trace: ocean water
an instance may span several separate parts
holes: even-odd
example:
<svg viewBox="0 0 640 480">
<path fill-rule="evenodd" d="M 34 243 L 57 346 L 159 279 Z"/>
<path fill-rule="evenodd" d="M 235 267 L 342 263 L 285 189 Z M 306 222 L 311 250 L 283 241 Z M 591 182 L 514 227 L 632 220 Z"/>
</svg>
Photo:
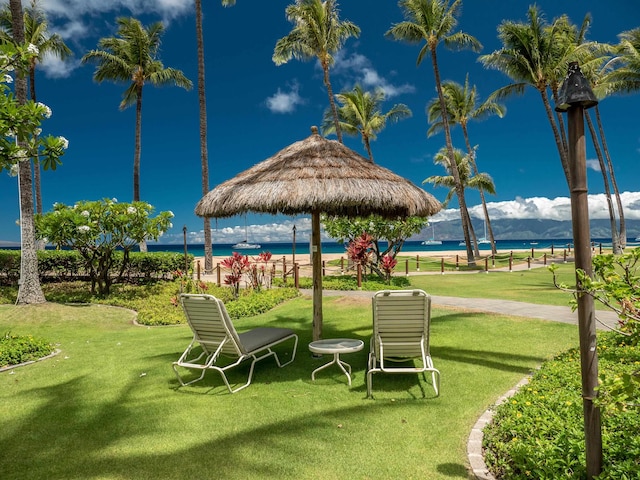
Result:
<svg viewBox="0 0 640 480">
<path fill-rule="evenodd" d="M 537 240 L 496 240 L 496 248 L 500 251 L 540 249 L 548 249 L 552 248 L 561 250 L 569 247 L 573 248 L 572 239 Z M 293 243 L 263 243 L 259 249 L 233 250 L 233 244 L 213 244 L 213 256 L 231 256 L 235 250 L 246 255 L 255 256 L 264 251 L 268 251 L 273 255 L 288 255 L 293 253 Z M 460 241 L 443 241 L 441 245 L 422 245 L 420 241 L 406 241 L 401 251 L 412 252 L 464 251 L 466 247 L 459 245 Z M 148 251 L 160 251 L 184 253 L 184 245 L 148 244 Z M 346 253 L 346 249 L 343 244 L 336 242 L 322 242 L 322 253 Z M 204 256 L 204 244 L 188 244 L 187 252 L 197 257 Z M 309 254 L 309 243 L 296 243 L 295 250 L 296 254 Z M 611 247 L 610 239 L 593 239 L 592 241 L 596 247 Z M 479 248 L 481 252 L 491 250 L 489 244 L 481 244 Z M 382 249 L 386 244 L 381 241 Z"/>
</svg>

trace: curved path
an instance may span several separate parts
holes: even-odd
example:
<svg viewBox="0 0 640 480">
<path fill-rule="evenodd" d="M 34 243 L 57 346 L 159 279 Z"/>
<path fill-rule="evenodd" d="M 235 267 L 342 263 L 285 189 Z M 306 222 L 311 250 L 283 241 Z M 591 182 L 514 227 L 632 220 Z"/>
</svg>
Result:
<svg viewBox="0 0 640 480">
<path fill-rule="evenodd" d="M 458 308 L 468 310 L 542 319 L 578 325 L 578 311 L 573 312 L 570 307 L 545 305 L 514 301 L 482 298 L 467 298 L 444 296 L 432 296 L 432 305 Z M 471 469 L 478 480 L 496 480 L 487 468 L 482 451 L 483 429 L 491 420 L 494 412 L 490 409 L 484 412 L 473 427 L 467 442 L 467 455 Z M 597 329 L 610 329 L 617 326 L 618 318 L 614 312 L 600 310 L 596 312 Z M 365 298 L 372 297 L 375 292 L 367 291 L 341 291 L 323 290 L 323 296 L 349 296 Z M 495 402 L 494 406 L 501 404 L 516 392 L 520 387 L 528 382 L 529 377 L 525 377 L 515 387 L 504 394 Z M 312 295 L 312 290 L 300 290 L 304 295 Z"/>
</svg>

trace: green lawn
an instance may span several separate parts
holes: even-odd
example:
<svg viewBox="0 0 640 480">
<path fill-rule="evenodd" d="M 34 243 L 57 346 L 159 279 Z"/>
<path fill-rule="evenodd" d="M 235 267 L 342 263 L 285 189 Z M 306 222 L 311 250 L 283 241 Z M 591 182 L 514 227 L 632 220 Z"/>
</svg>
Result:
<svg viewBox="0 0 640 480">
<path fill-rule="evenodd" d="M 577 342 L 577 327 L 543 321 L 433 309 L 432 353 L 436 367 L 442 372 L 441 397 L 434 398 L 431 386 L 414 375 L 374 376 L 375 401 L 366 399 L 365 374 L 367 350 L 342 357 L 354 367 L 353 387 L 349 388 L 339 369 L 322 370 L 311 383 L 310 372 L 328 359 L 313 359 L 306 346 L 311 340 L 311 299 L 298 297 L 261 316 L 235 321 L 239 331 L 262 325 L 294 328 L 301 338 L 296 362 L 279 370 L 270 358 L 257 366 L 252 386 L 236 394 L 229 394 L 214 371 L 196 386 L 179 388 L 170 366 L 190 341 L 189 327 L 134 327 L 131 311 L 103 306 L 0 306 L 0 331 L 43 336 L 58 344 L 59 356 L 0 374 L 0 442 L 0 471 L 3 479 L 176 479 L 208 477 L 230 479 L 467 479 L 466 441 L 472 425 L 488 406 L 543 360 Z M 370 300 L 341 297 L 324 299 L 324 337 L 352 337 L 368 341 L 371 331 Z M 434 286 L 449 277 L 424 277 L 432 293 L 443 293 Z M 450 276 L 464 282 L 464 275 Z"/>
</svg>

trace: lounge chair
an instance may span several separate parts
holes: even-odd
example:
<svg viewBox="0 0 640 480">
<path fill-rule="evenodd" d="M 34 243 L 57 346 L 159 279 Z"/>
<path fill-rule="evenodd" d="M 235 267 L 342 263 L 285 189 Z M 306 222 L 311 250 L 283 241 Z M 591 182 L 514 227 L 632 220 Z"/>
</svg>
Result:
<svg viewBox="0 0 640 480">
<path fill-rule="evenodd" d="M 234 394 L 251 384 L 255 363 L 271 356 L 275 358 L 277 365 L 282 368 L 294 361 L 299 338 L 291 329 L 262 327 L 238 334 L 230 319 L 223 302 L 212 295 L 196 294 L 182 294 L 180 298 L 187 320 L 193 332 L 193 339 L 179 359 L 173 363 L 173 369 L 181 385 L 185 386 L 197 382 L 203 378 L 207 370 L 218 371 L 229 391 Z M 253 358 L 246 383 L 234 389 L 227 379 L 226 372 L 249 358 Z M 281 363 L 273 347 L 290 339 L 294 340 L 291 359 L 285 363 Z M 185 382 L 179 373 L 178 366 L 190 369 L 202 370 L 202 374 L 194 380 Z M 233 363 L 220 363 L 221 357 L 229 357 Z M 199 353 L 198 344 L 202 351 Z"/>
<path fill-rule="evenodd" d="M 374 373 L 421 373 L 431 372 L 433 389 L 438 397 L 440 388 L 440 373 L 434 366 L 430 355 L 429 342 L 431 299 L 423 290 L 415 290 L 390 290 L 380 291 L 375 294 L 372 301 L 373 317 L 373 334 L 371 339 L 367 375 L 367 396 L 372 397 L 372 377 Z M 413 366 L 407 366 L 406 363 L 417 358 Z M 419 366 L 414 365 L 419 362 Z"/>
</svg>

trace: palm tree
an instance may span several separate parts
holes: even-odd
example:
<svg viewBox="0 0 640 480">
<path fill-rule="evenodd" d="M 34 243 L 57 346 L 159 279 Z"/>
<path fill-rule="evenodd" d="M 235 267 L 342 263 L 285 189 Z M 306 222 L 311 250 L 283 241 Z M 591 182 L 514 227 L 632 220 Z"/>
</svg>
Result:
<svg viewBox="0 0 640 480">
<path fill-rule="evenodd" d="M 165 29 L 160 21 L 147 28 L 143 27 L 139 20 L 132 18 L 117 18 L 118 27 L 117 37 L 100 38 L 98 45 L 99 50 L 92 50 L 82 57 L 82 63 L 94 62 L 98 65 L 94 74 L 94 80 L 100 83 L 106 79 L 118 83 L 130 83 L 123 96 L 120 106 L 121 111 L 135 103 L 136 109 L 135 142 L 133 180 L 133 201 L 140 201 L 140 166 L 142 95 L 144 84 L 149 83 L 155 86 L 174 85 L 187 89 L 192 88 L 192 82 L 186 78 L 182 71 L 164 66 L 158 58 L 160 39 Z"/>
<path fill-rule="evenodd" d="M 448 117 L 451 124 L 461 126 L 468 154 L 474 175 L 478 175 L 475 151 L 470 142 L 468 132 L 468 120 L 480 120 L 494 114 L 502 118 L 506 112 L 506 107 L 490 99 L 477 106 L 478 99 L 476 87 L 470 87 L 467 74 L 464 86 L 452 81 L 445 81 L 442 86 L 445 97 Z M 431 125 L 427 133 L 430 137 L 442 129 L 442 112 L 439 99 L 435 98 L 427 106 L 427 114 L 428 120 Z M 493 255 L 497 254 L 493 232 L 483 188 L 479 187 L 479 191 L 486 225 Z"/>
<path fill-rule="evenodd" d="M 464 189 L 471 188 L 481 191 L 485 191 L 491 194 L 495 194 L 495 186 L 491 176 L 485 173 L 477 173 L 472 175 L 472 170 L 473 160 L 472 155 L 465 154 L 459 149 L 454 149 L 454 155 L 459 177 Z M 443 166 L 450 175 L 440 176 L 430 176 L 421 183 L 430 183 L 437 187 L 442 186 L 450 189 L 445 199 L 442 203 L 445 208 L 456 193 L 456 183 L 452 174 L 451 164 L 449 158 L 446 147 L 443 147 L 434 157 L 434 163 Z M 478 242 L 472 227 L 471 230 L 475 249 L 478 250 Z M 467 210 L 467 220 L 471 225 L 471 220 Z"/>
<path fill-rule="evenodd" d="M 327 91 L 329 102 L 335 125 L 335 132 L 340 143 L 342 143 L 342 137 L 338 114 L 330 80 L 329 70 L 334 61 L 333 55 L 338 51 L 349 37 L 358 37 L 360 33 L 359 27 L 348 21 L 340 21 L 336 0 L 296 0 L 295 4 L 289 5 L 286 9 L 287 19 L 295 25 L 290 33 L 277 41 L 272 59 L 277 66 L 286 63 L 292 58 L 307 60 L 317 58 L 323 70 L 323 80 Z"/>
<path fill-rule="evenodd" d="M 202 191 L 203 197 L 209 190 L 209 170 L 208 159 L 207 136 L 206 98 L 205 83 L 205 65 L 204 46 L 202 22 L 202 0 L 195 0 L 195 9 L 198 65 L 198 85 L 200 150 L 201 154 Z M 213 269 L 213 258 L 211 231 L 211 222 L 209 217 L 203 217 L 204 243 L 205 273 L 212 273 Z M 235 0 L 222 0 L 222 6 L 231 6 L 235 5 Z"/>
<path fill-rule="evenodd" d="M 17 301 L 18 304 L 33 304 L 46 302 L 39 280 L 37 252 L 35 234 L 32 175 L 30 162 L 19 162 L 19 183 L 21 242 L 21 271 Z M 10 0 L 9 6 L 11 14 L 13 42 L 17 45 L 25 44 L 24 19 L 21 0 Z M 23 105 L 27 102 L 27 81 L 23 74 L 18 71 L 15 81 L 16 100 Z"/>
<path fill-rule="evenodd" d="M 48 34 L 48 23 L 45 13 L 39 7 L 38 0 L 31 0 L 30 7 L 24 10 L 24 20 L 25 40 L 38 48 L 39 52 L 38 56 L 32 59 L 29 68 L 29 83 L 31 100 L 37 101 L 36 97 L 35 74 L 37 63 L 41 62 L 46 55 L 52 55 L 64 60 L 73 54 L 58 34 Z M 11 41 L 12 33 L 12 23 L 11 12 L 8 6 L 0 12 L 0 41 Z M 41 177 L 39 163 L 34 161 L 33 177 L 35 192 L 35 204 L 37 213 L 42 213 Z"/>
<path fill-rule="evenodd" d="M 539 92 L 552 130 L 567 183 L 570 188 L 570 181 L 567 144 L 560 114 L 556 119 L 550 101 L 548 87 L 557 92 L 560 81 L 566 73 L 567 61 L 567 49 L 571 49 L 566 40 L 567 30 L 564 21 L 558 20 L 551 25 L 547 24 L 537 7 L 533 4 L 528 11 L 528 24 L 504 20 L 498 28 L 498 35 L 503 44 L 502 48 L 479 58 L 485 67 L 499 70 L 511 78 L 514 83 L 501 88 L 491 95 L 489 99 L 500 99 L 516 94 L 522 94 L 527 86 L 531 86 Z"/>
<path fill-rule="evenodd" d="M 396 40 L 400 40 L 418 44 L 424 43 L 418 55 L 417 66 L 421 63 L 425 55 L 430 54 L 437 92 L 442 111 L 446 111 L 446 106 L 437 58 L 437 48 L 441 41 L 448 47 L 465 48 L 470 48 L 474 51 L 478 51 L 483 47 L 474 37 L 463 32 L 452 33 L 457 24 L 457 18 L 462 4 L 461 0 L 454 0 L 450 5 L 449 0 L 400 0 L 399 5 L 403 12 L 405 21 L 396 24 L 385 34 Z M 447 150 L 450 161 L 452 175 L 456 184 L 456 190 L 460 211 L 464 238 L 467 250 L 468 265 L 475 265 L 467 219 L 468 215 L 463 189 L 459 176 L 455 160 L 448 119 L 446 114 L 443 118 L 443 128 Z"/>
<path fill-rule="evenodd" d="M 336 98 L 341 105 L 338 109 L 339 127 L 348 135 L 360 135 L 370 160 L 373 164 L 373 157 L 369 143 L 377 138 L 377 134 L 385 128 L 387 121 L 394 122 L 411 116 L 411 110 L 404 104 L 396 104 L 387 113 L 382 113 L 381 104 L 384 100 L 385 95 L 383 89 L 378 89 L 374 92 L 363 91 L 361 85 L 356 85 L 352 91 L 347 91 L 337 94 Z M 335 124 L 331 110 L 327 109 L 324 115 L 322 130 L 324 136 L 335 132 Z"/>
</svg>

